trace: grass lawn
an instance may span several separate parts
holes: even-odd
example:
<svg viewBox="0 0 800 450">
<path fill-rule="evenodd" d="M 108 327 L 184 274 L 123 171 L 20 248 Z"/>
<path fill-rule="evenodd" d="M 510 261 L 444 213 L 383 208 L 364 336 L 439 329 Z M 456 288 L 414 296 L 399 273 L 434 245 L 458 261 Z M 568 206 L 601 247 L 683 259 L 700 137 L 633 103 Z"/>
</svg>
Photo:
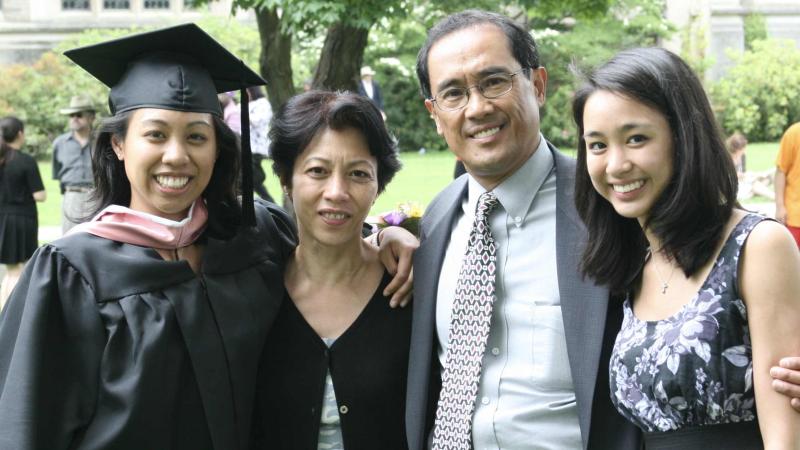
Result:
<svg viewBox="0 0 800 450">
<path fill-rule="evenodd" d="M 438 192 L 451 181 L 455 162 L 453 155 L 449 152 L 432 152 L 422 155 L 410 152 L 401 154 L 402 168 L 383 194 L 379 196 L 371 212 L 374 215 L 394 209 L 400 202 L 415 201 L 424 208 Z M 38 204 L 39 220 L 40 226 L 60 226 L 61 197 L 57 182 L 51 179 L 51 163 L 40 161 L 39 166 L 47 192 L 47 202 Z M 752 171 L 773 170 L 778 147 L 777 141 L 768 143 L 750 143 L 747 149 L 747 170 Z M 271 195 L 280 199 L 280 185 L 265 161 L 265 169 L 268 174 L 266 185 Z M 766 202 L 772 201 L 759 196 L 747 202 Z"/>
<path fill-rule="evenodd" d="M 38 163 L 41 176 L 44 183 L 47 194 L 47 198 L 45 202 L 41 203 L 37 203 L 39 226 L 61 226 L 61 195 L 58 181 L 52 179 L 52 166 L 50 161 Z"/>
</svg>

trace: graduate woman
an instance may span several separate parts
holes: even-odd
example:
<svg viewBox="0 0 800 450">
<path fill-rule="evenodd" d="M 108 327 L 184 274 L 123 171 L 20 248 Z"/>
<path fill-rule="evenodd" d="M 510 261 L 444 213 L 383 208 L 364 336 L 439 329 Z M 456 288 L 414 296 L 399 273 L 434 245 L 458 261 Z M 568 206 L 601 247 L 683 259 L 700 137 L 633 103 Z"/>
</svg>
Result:
<svg viewBox="0 0 800 450">
<path fill-rule="evenodd" d="M 66 52 L 72 60 L 110 87 L 109 104 L 113 116 L 101 125 L 92 157 L 100 213 L 66 237 L 40 248 L 31 260 L 0 318 L 0 449 L 204 449 L 231 450 L 248 448 L 258 358 L 283 296 L 283 265 L 295 242 L 289 219 L 275 206 L 252 202 L 252 190 L 245 179 L 241 206 L 236 193 L 239 156 L 236 138 L 224 123 L 216 93 L 264 83 L 259 77 L 192 23 Z M 243 151 L 248 173 L 249 148 Z"/>
</svg>

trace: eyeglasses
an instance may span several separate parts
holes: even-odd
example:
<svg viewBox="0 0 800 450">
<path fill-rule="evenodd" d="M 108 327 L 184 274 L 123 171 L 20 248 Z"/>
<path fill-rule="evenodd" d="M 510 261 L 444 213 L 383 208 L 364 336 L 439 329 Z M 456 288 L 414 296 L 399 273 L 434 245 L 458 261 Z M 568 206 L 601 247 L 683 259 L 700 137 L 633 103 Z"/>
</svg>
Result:
<svg viewBox="0 0 800 450">
<path fill-rule="evenodd" d="M 493 99 L 500 97 L 512 90 L 513 86 L 513 77 L 527 69 L 523 68 L 515 72 L 492 74 L 480 80 L 477 84 L 467 87 L 449 87 L 439 92 L 435 97 L 428 99 L 432 102 L 442 111 L 454 111 L 462 109 L 468 104 L 471 89 L 477 87 L 479 92 L 484 98 Z"/>
<path fill-rule="evenodd" d="M 82 118 L 84 117 L 84 113 L 82 112 L 75 112 L 77 113 L 73 113 L 69 114 L 69 117 L 72 118 Z"/>
</svg>

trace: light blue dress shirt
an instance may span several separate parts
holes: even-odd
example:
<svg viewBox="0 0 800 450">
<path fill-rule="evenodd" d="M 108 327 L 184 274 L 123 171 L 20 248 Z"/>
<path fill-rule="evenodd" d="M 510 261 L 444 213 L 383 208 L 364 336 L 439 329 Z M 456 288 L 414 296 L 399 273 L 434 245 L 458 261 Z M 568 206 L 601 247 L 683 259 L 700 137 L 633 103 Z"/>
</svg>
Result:
<svg viewBox="0 0 800 450">
<path fill-rule="evenodd" d="M 488 218 L 497 249 L 496 296 L 473 418 L 473 446 L 476 450 L 491 449 L 552 449 L 565 450 L 582 448 L 575 394 L 568 360 L 565 335 L 560 303 L 556 265 L 556 176 L 553 157 L 544 138 L 540 136 L 540 145 L 526 163 L 494 189 L 500 204 Z M 451 312 L 458 275 L 465 252 L 478 197 L 486 190 L 470 176 L 468 183 L 468 195 L 462 203 L 462 214 L 455 222 L 442 266 L 438 288 L 436 319 L 440 364 L 445 366 Z"/>
</svg>

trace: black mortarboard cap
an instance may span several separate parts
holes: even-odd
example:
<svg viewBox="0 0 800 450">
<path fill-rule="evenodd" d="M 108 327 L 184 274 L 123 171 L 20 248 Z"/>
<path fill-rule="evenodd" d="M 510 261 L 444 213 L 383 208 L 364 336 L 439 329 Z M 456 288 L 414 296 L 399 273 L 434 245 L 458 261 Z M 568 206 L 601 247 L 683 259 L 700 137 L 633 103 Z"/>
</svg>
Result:
<svg viewBox="0 0 800 450">
<path fill-rule="evenodd" d="M 245 222 L 254 225 L 251 155 L 249 139 L 248 98 L 245 91 L 246 87 L 267 84 L 262 78 L 196 25 L 190 23 L 138 34 L 66 51 L 65 55 L 111 89 L 109 95 L 109 107 L 112 114 L 148 107 L 181 111 L 210 113 L 222 117 L 222 111 L 216 94 L 240 89 L 242 113 L 242 203 Z"/>
</svg>

